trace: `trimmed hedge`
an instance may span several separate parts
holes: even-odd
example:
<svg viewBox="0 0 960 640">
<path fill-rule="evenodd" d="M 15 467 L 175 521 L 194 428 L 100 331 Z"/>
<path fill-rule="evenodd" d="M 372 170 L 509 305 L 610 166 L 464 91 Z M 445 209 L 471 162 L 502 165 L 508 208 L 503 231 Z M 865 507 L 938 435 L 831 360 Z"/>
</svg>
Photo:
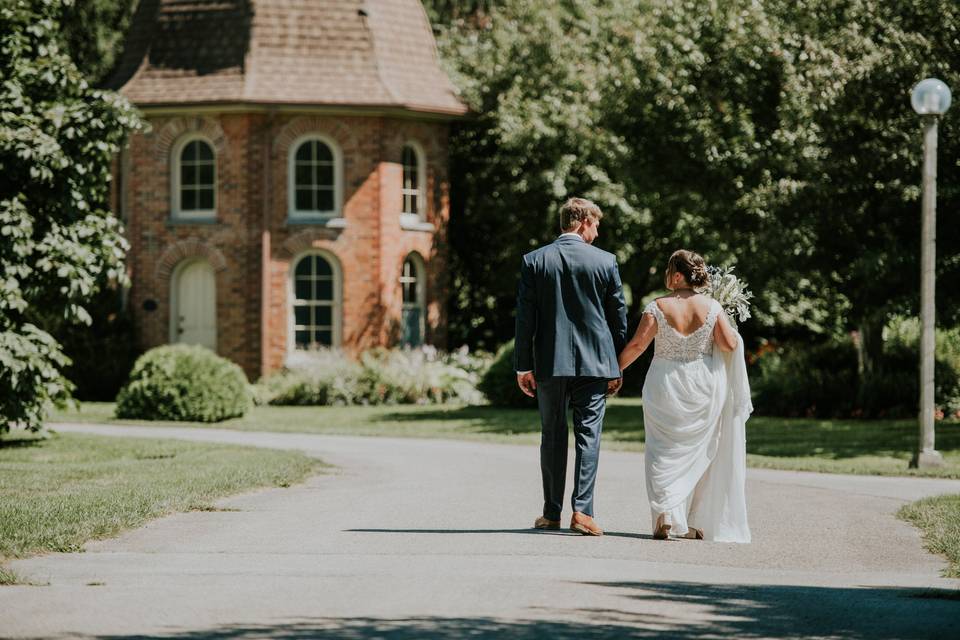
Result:
<svg viewBox="0 0 960 640">
<path fill-rule="evenodd" d="M 117 396 L 116 417 L 153 420 L 215 422 L 244 415 L 252 405 L 252 392 L 245 375 L 239 366 L 201 346 L 181 345 L 167 345 L 152 349 L 137 359 L 128 381 Z"/>
<path fill-rule="evenodd" d="M 516 373 L 514 367 L 514 354 L 515 350 L 514 341 L 512 340 L 502 346 L 495 356 L 493 361 L 484 373 L 479 382 L 478 389 L 492 405 L 506 407 L 531 407 L 536 406 L 536 400 L 525 395 L 518 387 Z"/>
</svg>

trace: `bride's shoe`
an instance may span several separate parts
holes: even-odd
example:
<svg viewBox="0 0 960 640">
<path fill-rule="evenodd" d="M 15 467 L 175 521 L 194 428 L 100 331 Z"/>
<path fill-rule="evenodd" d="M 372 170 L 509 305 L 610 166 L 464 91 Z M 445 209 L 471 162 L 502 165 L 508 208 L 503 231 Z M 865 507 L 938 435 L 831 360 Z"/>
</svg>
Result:
<svg viewBox="0 0 960 640">
<path fill-rule="evenodd" d="M 667 513 L 663 513 L 657 518 L 655 530 L 652 537 L 657 540 L 663 540 L 668 539 L 670 530 L 672 527 L 671 517 Z"/>
<path fill-rule="evenodd" d="M 703 530 L 693 527 L 689 527 L 687 533 L 682 537 L 686 539 L 704 540 L 704 535 Z"/>
</svg>

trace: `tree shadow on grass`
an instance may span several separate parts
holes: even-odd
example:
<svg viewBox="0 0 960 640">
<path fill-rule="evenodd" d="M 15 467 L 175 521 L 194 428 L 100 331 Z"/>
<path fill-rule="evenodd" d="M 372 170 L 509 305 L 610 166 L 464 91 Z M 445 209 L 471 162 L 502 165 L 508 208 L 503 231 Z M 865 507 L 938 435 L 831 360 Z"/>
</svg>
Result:
<svg viewBox="0 0 960 640">
<path fill-rule="evenodd" d="M 379 416 L 378 421 L 387 422 L 455 422 L 462 423 L 464 431 L 474 433 L 504 435 L 540 433 L 540 419 L 536 408 L 504 408 L 488 406 L 468 406 L 451 409 L 432 408 L 414 412 L 393 412 Z M 604 434 L 613 434 L 613 438 L 619 441 L 643 441 L 642 407 L 638 404 L 624 405 L 611 404 L 607 406 L 604 423 Z M 572 425 L 572 419 L 568 414 L 568 423 Z"/>
<path fill-rule="evenodd" d="M 914 450 L 917 440 L 917 426 L 915 420 L 828 420 L 755 416 L 747 422 L 747 453 L 772 457 L 804 457 L 813 456 L 826 459 L 841 459 L 861 456 L 908 457 Z M 484 406 L 469 406 L 451 409 L 431 408 L 413 412 L 392 412 L 377 418 L 383 422 L 460 423 L 458 430 L 469 433 L 502 435 L 535 434 L 540 432 L 539 416 L 535 408 L 521 409 Z M 636 399 L 607 404 L 603 433 L 606 442 L 643 443 L 645 435 L 643 424 L 642 406 Z M 960 451 L 960 424 L 954 421 L 937 423 L 937 449 L 943 452 Z"/>
<path fill-rule="evenodd" d="M 8 439 L 0 437 L 0 450 L 5 449 L 23 448 L 40 446 L 49 439 L 45 437 L 27 438 L 19 437 Z"/>
<path fill-rule="evenodd" d="M 917 424 L 915 420 L 834 420 L 788 419 L 755 416 L 747 424 L 747 453 L 778 457 L 794 457 L 813 456 L 831 459 L 840 459 L 861 456 L 877 456 L 908 457 L 915 449 L 917 442 Z M 960 451 L 960 425 L 953 423 L 939 423 L 937 431 L 937 449 L 943 452 Z"/>
<path fill-rule="evenodd" d="M 960 611 L 960 602 L 952 599 L 956 592 L 944 589 L 802 587 L 778 585 L 721 585 L 701 583 L 645 582 L 578 582 L 587 602 L 595 596 L 607 596 L 603 606 L 574 608 L 567 606 L 530 608 L 529 618 L 459 617 L 423 616 L 400 618 L 357 617 L 351 618 L 303 618 L 273 625 L 230 625 L 158 635 L 99 636 L 105 640 L 144 640 L 148 637 L 172 640 L 218 640 L 264 638 L 279 640 L 305 640 L 309 638 L 356 640 L 375 638 L 398 640 L 488 638 L 572 640 L 595 640 L 603 638 L 672 638 L 682 640 L 707 637 L 770 638 L 824 638 L 852 640 L 907 640 L 915 638 L 951 637 Z M 930 597 L 935 590 L 941 597 Z"/>
</svg>

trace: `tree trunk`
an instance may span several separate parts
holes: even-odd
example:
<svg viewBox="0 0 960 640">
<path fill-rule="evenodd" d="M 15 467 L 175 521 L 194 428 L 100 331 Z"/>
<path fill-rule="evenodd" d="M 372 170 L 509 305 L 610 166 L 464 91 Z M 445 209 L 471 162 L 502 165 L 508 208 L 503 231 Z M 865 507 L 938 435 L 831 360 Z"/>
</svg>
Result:
<svg viewBox="0 0 960 640">
<path fill-rule="evenodd" d="M 883 342 L 882 334 L 886 318 L 885 314 L 877 313 L 863 318 L 859 324 L 859 338 L 857 342 L 858 360 L 858 371 L 862 380 L 875 374 L 879 374 L 882 368 Z"/>
</svg>

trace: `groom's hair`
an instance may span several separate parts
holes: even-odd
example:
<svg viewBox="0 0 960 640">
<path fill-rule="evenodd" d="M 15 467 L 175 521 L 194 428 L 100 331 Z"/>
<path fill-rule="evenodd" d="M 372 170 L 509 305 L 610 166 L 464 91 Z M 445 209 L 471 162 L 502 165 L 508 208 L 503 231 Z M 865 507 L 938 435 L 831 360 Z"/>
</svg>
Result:
<svg viewBox="0 0 960 640">
<path fill-rule="evenodd" d="M 560 208 L 560 226 L 562 231 L 567 231 L 576 227 L 589 217 L 599 220 L 603 218 L 603 214 L 599 207 L 591 201 L 583 198 L 574 197 L 567 200 Z"/>
</svg>

